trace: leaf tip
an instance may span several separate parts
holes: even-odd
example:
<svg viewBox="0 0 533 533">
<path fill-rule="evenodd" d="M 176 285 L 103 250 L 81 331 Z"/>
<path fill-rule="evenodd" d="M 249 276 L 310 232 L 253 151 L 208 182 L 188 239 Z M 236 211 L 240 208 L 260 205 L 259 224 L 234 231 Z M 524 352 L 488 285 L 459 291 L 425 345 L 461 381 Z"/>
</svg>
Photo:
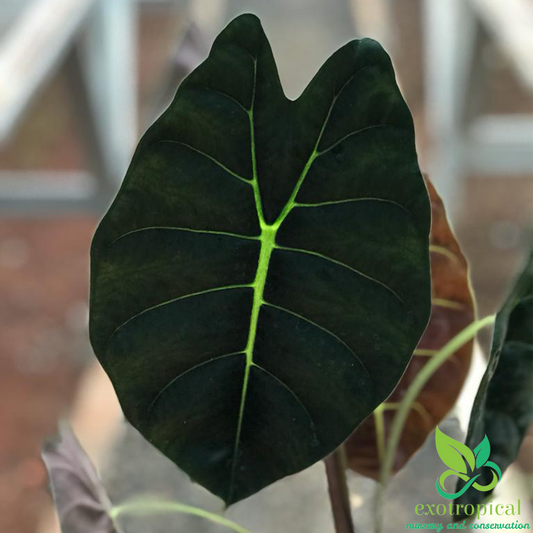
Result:
<svg viewBox="0 0 533 533">
<path fill-rule="evenodd" d="M 264 30 L 260 18 L 256 15 L 252 13 L 243 13 L 235 18 L 228 24 L 227 29 L 234 29 L 240 32 L 245 32 L 249 35 L 258 34 L 264 34 Z"/>
</svg>

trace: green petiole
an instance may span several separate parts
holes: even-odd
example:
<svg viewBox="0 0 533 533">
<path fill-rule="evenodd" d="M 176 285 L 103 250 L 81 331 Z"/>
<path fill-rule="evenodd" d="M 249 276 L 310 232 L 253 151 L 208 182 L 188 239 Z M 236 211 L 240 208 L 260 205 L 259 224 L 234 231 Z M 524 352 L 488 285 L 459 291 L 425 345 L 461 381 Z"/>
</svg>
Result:
<svg viewBox="0 0 533 533">
<path fill-rule="evenodd" d="M 122 515 L 147 515 L 157 513 L 178 513 L 191 515 L 200 517 L 238 533 L 252 533 L 251 531 L 217 514 L 192 506 L 173 501 L 158 500 L 150 497 L 139 497 L 130 500 L 123 504 L 112 507 L 109 513 L 112 519 L 115 520 Z"/>
<path fill-rule="evenodd" d="M 399 405 L 397 413 L 392 424 L 381 467 L 379 483 L 375 500 L 375 525 L 376 533 L 381 533 L 381 517 L 383 496 L 392 471 L 394 459 L 407 418 L 412 407 L 423 388 L 436 371 L 459 349 L 474 338 L 479 330 L 495 323 L 495 314 L 473 322 L 454 337 L 434 355 L 416 376 Z"/>
</svg>

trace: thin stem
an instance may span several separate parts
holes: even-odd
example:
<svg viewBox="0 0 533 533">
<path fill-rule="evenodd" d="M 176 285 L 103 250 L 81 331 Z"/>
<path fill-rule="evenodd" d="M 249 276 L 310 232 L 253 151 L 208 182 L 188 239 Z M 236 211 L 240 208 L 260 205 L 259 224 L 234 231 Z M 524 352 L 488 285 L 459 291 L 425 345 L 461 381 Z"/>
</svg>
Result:
<svg viewBox="0 0 533 533">
<path fill-rule="evenodd" d="M 380 404 L 375 410 L 373 414 L 376 434 L 376 440 L 379 464 L 382 464 L 385 452 L 385 438 L 384 415 L 384 411 L 385 409 L 384 404 Z"/>
<path fill-rule="evenodd" d="M 252 533 L 251 531 L 217 514 L 195 507 L 172 501 L 157 500 L 145 497 L 131 499 L 123 504 L 115 506 L 110 510 L 110 517 L 114 520 L 120 515 L 128 514 L 129 515 L 149 515 L 155 513 L 178 513 L 191 515 L 203 518 L 217 524 L 225 527 L 237 533 Z"/>
<path fill-rule="evenodd" d="M 329 493 L 336 533 L 355 533 L 351 512 L 349 493 L 346 477 L 346 458 L 344 445 L 341 445 L 336 451 L 324 459 L 325 462 Z"/>
<path fill-rule="evenodd" d="M 475 337 L 478 331 L 493 324 L 495 320 L 495 315 L 491 315 L 470 324 L 454 337 L 434 355 L 415 377 L 399 406 L 391 427 L 385 454 L 381 467 L 379 483 L 374 507 L 375 513 L 375 526 L 376 533 L 380 533 L 382 525 L 381 520 L 383 513 L 383 498 L 386 487 L 391 475 L 395 456 L 406 421 L 412 407 L 423 388 L 440 366 L 458 350 Z"/>
</svg>

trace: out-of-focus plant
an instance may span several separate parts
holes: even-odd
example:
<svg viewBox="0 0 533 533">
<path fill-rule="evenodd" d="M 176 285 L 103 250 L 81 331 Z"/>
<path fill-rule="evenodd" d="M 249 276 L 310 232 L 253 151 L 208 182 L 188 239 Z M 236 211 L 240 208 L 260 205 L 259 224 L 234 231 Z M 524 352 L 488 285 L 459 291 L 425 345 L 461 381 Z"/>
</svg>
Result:
<svg viewBox="0 0 533 533">
<path fill-rule="evenodd" d="M 325 63 L 299 99 L 292 101 L 284 96 L 269 43 L 256 16 L 244 15 L 234 20 L 217 38 L 209 56 L 181 85 L 172 104 L 142 138 L 120 191 L 96 232 L 92 247 L 90 334 L 94 351 L 112 381 L 127 419 L 141 434 L 195 480 L 230 505 L 325 458 L 336 533 L 354 532 L 345 475 L 345 440 L 359 427 L 348 443 L 349 466 L 386 483 L 393 471 L 401 468 L 454 403 L 468 370 L 473 335 L 493 318 L 475 322 L 466 263 L 447 224 L 442 204 L 428 182 L 429 194 L 417 164 L 412 117 L 398 89 L 390 59 L 378 43 L 367 38 L 346 44 Z M 96 496 L 98 515 L 110 532 L 121 513 L 174 512 L 194 513 L 240 533 L 247 531 L 224 517 L 174 502 L 161 502 L 145 497 L 110 508 Z M 69 484 L 84 482 L 84 474 L 73 465 L 87 461 L 81 450 L 65 455 L 79 476 L 61 477 L 57 458 L 65 456 L 61 446 L 45 453 L 61 517 L 84 504 L 63 498 Z M 82 532 L 70 523 L 62 520 L 65 533 Z M 434 209 L 430 244 L 430 197 Z M 522 439 L 524 425 L 521 418 L 516 444 Z M 62 446 L 73 448 L 69 437 Z"/>
</svg>

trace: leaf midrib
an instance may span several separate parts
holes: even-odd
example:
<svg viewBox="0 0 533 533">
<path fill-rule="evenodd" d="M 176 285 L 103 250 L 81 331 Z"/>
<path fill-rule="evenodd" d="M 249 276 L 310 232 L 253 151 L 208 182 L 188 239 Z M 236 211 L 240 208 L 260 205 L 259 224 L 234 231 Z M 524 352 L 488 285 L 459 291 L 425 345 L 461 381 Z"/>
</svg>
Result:
<svg viewBox="0 0 533 533">
<path fill-rule="evenodd" d="M 257 76 L 257 58 L 253 57 L 253 85 L 251 103 L 248 113 L 249 119 L 252 168 L 253 175 L 251 184 L 253 188 L 255 205 L 261 231 L 259 239 L 261 243 L 260 254 L 255 278 L 252 285 L 254 292 L 247 345 L 245 351 L 246 361 L 236 434 L 227 502 L 231 502 L 234 490 L 237 460 L 240 445 L 246 400 L 251 368 L 254 364 L 253 355 L 258 324 L 260 309 L 265 302 L 263 297 L 272 253 L 275 248 L 276 235 L 284 221 L 296 204 L 295 200 L 308 173 L 315 160 L 321 154 L 318 149 L 333 109 L 338 98 L 348 84 L 352 81 L 359 71 L 348 79 L 333 98 L 311 154 L 306 163 L 288 200 L 273 224 L 268 224 L 264 217 L 262 202 L 259 185 L 256 154 L 254 114 Z"/>
<path fill-rule="evenodd" d="M 249 119 L 251 152 L 252 168 L 252 182 L 255 206 L 260 226 L 261 232 L 259 240 L 261 244 L 258 266 L 253 284 L 252 283 L 254 294 L 247 343 L 245 350 L 246 361 L 239 410 L 236 434 L 232 460 L 230 480 L 227 501 L 231 501 L 233 494 L 237 459 L 242 431 L 243 420 L 248 386 L 251 368 L 253 364 L 253 351 L 255 343 L 259 314 L 262 303 L 268 268 L 275 238 L 275 231 L 267 231 L 270 229 L 266 223 L 264 218 L 258 180 L 255 139 L 254 114 L 257 74 L 257 58 L 251 56 L 253 63 L 253 89 L 250 108 L 247 112 Z M 264 239 L 267 235 L 271 239 Z"/>
</svg>

